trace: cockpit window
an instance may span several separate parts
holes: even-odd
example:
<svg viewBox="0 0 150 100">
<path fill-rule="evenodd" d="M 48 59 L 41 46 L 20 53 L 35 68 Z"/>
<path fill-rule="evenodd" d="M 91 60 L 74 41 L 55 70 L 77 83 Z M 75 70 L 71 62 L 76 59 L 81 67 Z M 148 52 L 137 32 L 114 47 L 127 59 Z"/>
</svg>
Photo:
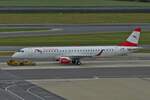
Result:
<svg viewBox="0 0 150 100">
<path fill-rule="evenodd" d="M 19 50 L 16 52 L 24 52 L 24 50 Z"/>
</svg>

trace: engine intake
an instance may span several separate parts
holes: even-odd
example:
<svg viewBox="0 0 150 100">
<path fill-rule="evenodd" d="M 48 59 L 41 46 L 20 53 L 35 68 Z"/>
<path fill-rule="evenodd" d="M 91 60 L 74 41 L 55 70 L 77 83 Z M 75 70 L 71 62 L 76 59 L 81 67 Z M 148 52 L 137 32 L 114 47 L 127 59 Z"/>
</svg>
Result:
<svg viewBox="0 0 150 100">
<path fill-rule="evenodd" d="M 68 57 L 60 57 L 59 59 L 59 63 L 62 64 L 70 64 L 71 63 L 71 59 Z"/>
</svg>

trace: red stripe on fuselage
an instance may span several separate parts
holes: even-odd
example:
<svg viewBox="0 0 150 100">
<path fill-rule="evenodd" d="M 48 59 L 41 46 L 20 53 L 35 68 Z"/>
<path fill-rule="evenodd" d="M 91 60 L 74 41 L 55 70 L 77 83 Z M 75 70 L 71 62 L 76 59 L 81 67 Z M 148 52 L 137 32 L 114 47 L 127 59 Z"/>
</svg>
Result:
<svg viewBox="0 0 150 100">
<path fill-rule="evenodd" d="M 134 43 L 133 43 L 126 41 L 127 42 L 123 42 L 118 45 L 120 46 L 138 46 L 138 44 Z"/>
</svg>

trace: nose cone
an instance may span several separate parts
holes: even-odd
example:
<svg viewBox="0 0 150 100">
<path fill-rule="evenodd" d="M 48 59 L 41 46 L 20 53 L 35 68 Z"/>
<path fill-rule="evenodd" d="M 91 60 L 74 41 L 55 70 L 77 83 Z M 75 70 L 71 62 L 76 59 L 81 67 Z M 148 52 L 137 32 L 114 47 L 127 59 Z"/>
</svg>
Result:
<svg viewBox="0 0 150 100">
<path fill-rule="evenodd" d="M 17 58 L 17 54 L 15 53 L 10 57 L 15 58 Z"/>
<path fill-rule="evenodd" d="M 22 56 L 20 55 L 21 54 L 17 52 L 13 54 L 12 57 L 13 58 L 22 58 Z"/>
</svg>

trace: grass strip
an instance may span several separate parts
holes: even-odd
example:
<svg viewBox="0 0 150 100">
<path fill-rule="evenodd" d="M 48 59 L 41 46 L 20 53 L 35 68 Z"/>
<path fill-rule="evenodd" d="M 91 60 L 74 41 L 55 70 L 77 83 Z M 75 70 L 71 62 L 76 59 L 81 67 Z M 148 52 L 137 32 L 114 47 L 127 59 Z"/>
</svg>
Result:
<svg viewBox="0 0 150 100">
<path fill-rule="evenodd" d="M 136 2 L 125 1 L 125 0 L 123 1 L 119 0 L 121 1 L 115 0 L 0 0 L 0 6 L 121 6 L 119 7 L 125 6 L 136 7 L 134 6 L 141 7 L 149 7 L 150 5 L 149 3 L 143 2 L 138 2 L 134 1 Z"/>
<path fill-rule="evenodd" d="M 11 13 L 13 14 L 5 13 L 0 13 L 0 24 L 91 24 L 108 23 L 150 23 L 150 13 Z"/>
<path fill-rule="evenodd" d="M 3 46 L 7 46 L 5 45 L 12 46 L 72 46 L 89 45 L 115 45 L 126 40 L 126 38 L 132 33 L 130 32 L 115 32 L 103 33 L 97 32 L 99 33 L 95 33 L 79 34 L 61 35 L 57 35 L 43 36 L 39 36 L 23 37 L 5 38 L 1 38 L 0 41 L 0 45 Z M 142 32 L 141 37 L 140 44 L 142 45 L 146 44 L 150 44 L 150 38 L 149 40 L 150 35 L 149 32 Z"/>
<path fill-rule="evenodd" d="M 15 51 L 0 51 L 0 56 L 9 56 L 13 55 Z"/>
</svg>

